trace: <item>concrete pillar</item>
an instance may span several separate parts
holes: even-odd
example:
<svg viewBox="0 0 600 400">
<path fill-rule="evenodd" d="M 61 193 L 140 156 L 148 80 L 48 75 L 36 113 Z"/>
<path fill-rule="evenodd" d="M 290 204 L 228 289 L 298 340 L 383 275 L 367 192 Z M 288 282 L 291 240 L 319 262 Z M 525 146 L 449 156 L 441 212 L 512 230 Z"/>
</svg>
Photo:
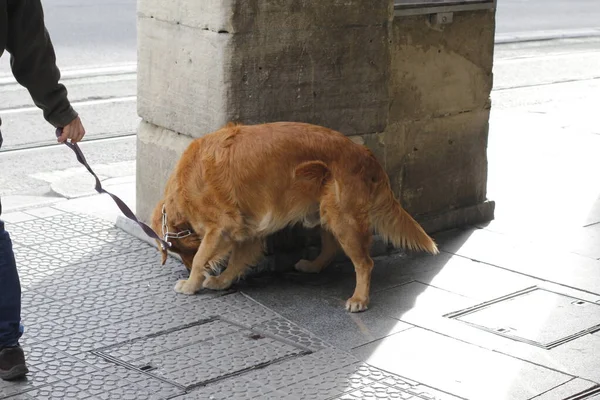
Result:
<svg viewBox="0 0 600 400">
<path fill-rule="evenodd" d="M 367 134 L 384 131 L 388 118 L 388 104 L 391 22 L 394 8 L 391 0 L 308 1 L 304 0 L 171 0 L 139 0 L 138 8 L 138 113 L 143 120 L 138 135 L 138 214 L 146 220 L 160 195 L 164 181 L 175 161 L 173 149 L 233 121 L 249 124 L 282 120 L 311 122 L 337 129 L 349 135 Z M 167 151 L 162 147 L 169 142 Z"/>
<path fill-rule="evenodd" d="M 190 141 L 233 121 L 250 124 L 281 120 L 311 122 L 338 130 L 371 148 L 388 171 L 396 193 L 408 210 L 433 231 L 493 218 L 493 203 L 486 201 L 487 160 L 486 153 L 494 26 L 494 13 L 486 11 L 455 14 L 454 21 L 442 31 L 429 25 L 427 16 L 394 17 L 392 0 L 311 1 L 307 0 L 138 0 L 138 112 L 142 120 L 138 134 L 137 213 L 142 219 L 147 220 L 178 157 Z M 289 243 L 289 236 L 281 235 L 281 244 Z"/>
</svg>

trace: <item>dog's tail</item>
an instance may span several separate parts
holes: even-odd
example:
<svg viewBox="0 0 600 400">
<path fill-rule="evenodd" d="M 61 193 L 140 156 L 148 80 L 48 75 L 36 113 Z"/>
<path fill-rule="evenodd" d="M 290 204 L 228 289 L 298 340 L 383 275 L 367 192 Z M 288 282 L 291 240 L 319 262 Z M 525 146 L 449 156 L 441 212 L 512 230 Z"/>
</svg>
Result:
<svg viewBox="0 0 600 400">
<path fill-rule="evenodd" d="M 383 185 L 376 192 L 373 201 L 370 214 L 371 223 L 375 232 L 382 236 L 383 239 L 395 247 L 418 251 L 422 251 L 437 255 L 439 251 L 435 242 L 424 230 L 402 207 L 395 197 L 388 185 Z"/>
</svg>

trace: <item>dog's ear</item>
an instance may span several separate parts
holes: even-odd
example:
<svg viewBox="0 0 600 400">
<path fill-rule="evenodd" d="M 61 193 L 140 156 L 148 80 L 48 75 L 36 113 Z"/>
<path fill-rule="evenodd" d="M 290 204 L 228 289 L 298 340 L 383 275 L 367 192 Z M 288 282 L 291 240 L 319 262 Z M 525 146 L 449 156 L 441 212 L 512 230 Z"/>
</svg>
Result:
<svg viewBox="0 0 600 400">
<path fill-rule="evenodd" d="M 164 266 L 166 262 L 167 258 L 168 255 L 167 250 L 161 248 L 162 255 L 162 259 L 161 264 L 162 265 Z"/>
<path fill-rule="evenodd" d="M 294 177 L 295 179 L 312 181 L 321 185 L 325 183 L 330 177 L 330 171 L 328 167 L 324 162 L 320 161 L 308 161 L 300 164 L 295 168 L 294 173 Z"/>
<path fill-rule="evenodd" d="M 168 251 L 162 247 L 161 243 L 157 240 L 156 241 L 158 249 L 162 254 L 162 256 L 161 265 L 165 265 L 168 255 Z"/>
</svg>

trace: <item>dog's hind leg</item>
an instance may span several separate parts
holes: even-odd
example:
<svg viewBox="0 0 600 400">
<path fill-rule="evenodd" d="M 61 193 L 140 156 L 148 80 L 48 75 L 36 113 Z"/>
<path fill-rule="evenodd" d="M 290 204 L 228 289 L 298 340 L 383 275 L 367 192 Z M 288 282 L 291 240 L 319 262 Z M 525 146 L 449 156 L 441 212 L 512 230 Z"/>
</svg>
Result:
<svg viewBox="0 0 600 400">
<path fill-rule="evenodd" d="M 219 276 L 207 276 L 202 285 L 206 288 L 216 290 L 223 290 L 229 288 L 233 282 L 243 275 L 246 270 L 260 260 L 263 254 L 263 241 L 260 239 L 252 239 L 239 243 L 234 243 L 232 252 L 226 269 Z"/>
<path fill-rule="evenodd" d="M 347 311 L 356 312 L 366 310 L 369 303 L 371 273 L 374 263 L 370 255 L 370 249 L 372 238 L 369 221 L 368 214 L 361 211 L 366 207 L 357 200 L 358 196 L 352 197 L 350 201 L 341 197 L 338 192 L 332 191 L 323 200 L 321 206 L 321 214 L 325 226 L 329 228 L 336 238 L 345 253 L 350 259 L 355 267 L 356 279 L 356 286 L 353 296 L 347 300 L 346 307 Z"/>
<path fill-rule="evenodd" d="M 193 259 L 190 277 L 186 280 L 179 280 L 174 288 L 176 292 L 186 294 L 193 294 L 200 290 L 205 279 L 205 274 L 206 268 L 210 268 L 209 263 L 216 261 L 231 251 L 232 247 L 232 242 L 223 235 L 220 230 L 213 229 L 206 232 L 196 253 Z"/>
<path fill-rule="evenodd" d="M 323 227 L 320 228 L 321 238 L 321 250 L 317 258 L 311 261 L 302 259 L 296 263 L 295 268 L 296 270 L 307 273 L 319 273 L 331 263 L 335 257 L 339 249 L 339 244 L 333 234 Z"/>
</svg>

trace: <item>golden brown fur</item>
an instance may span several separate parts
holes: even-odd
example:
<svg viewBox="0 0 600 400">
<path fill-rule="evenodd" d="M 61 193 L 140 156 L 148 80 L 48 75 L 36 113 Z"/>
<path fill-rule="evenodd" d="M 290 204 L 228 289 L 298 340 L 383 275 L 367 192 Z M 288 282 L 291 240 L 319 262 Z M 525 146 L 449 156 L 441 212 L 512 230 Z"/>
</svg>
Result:
<svg viewBox="0 0 600 400">
<path fill-rule="evenodd" d="M 303 123 L 279 122 L 248 126 L 230 125 L 196 140 L 186 149 L 167 183 L 163 198 L 157 205 L 152 218 L 153 228 L 160 233 L 163 203 L 168 217 L 169 232 L 177 232 L 192 228 L 194 234 L 184 239 L 173 239 L 172 251 L 179 253 L 191 273 L 188 280 L 179 281 L 175 287 L 176 292 L 192 294 L 203 288 L 226 289 L 262 256 L 264 239 L 269 235 L 291 224 L 300 223 L 310 227 L 320 225 L 322 234 L 322 252 L 314 261 L 301 260 L 295 267 L 300 271 L 316 273 L 329 265 L 340 246 L 354 264 L 357 284 L 353 295 L 347 302 L 346 308 L 354 312 L 366 309 L 369 301 L 370 278 L 373 262 L 369 254 L 373 231 L 377 232 L 396 246 L 436 254 L 438 250 L 434 242 L 400 205 L 393 195 L 386 173 L 368 149 L 355 143 L 340 133 L 323 127 Z M 227 268 L 219 276 L 208 276 L 207 269 L 229 256 Z"/>
</svg>

